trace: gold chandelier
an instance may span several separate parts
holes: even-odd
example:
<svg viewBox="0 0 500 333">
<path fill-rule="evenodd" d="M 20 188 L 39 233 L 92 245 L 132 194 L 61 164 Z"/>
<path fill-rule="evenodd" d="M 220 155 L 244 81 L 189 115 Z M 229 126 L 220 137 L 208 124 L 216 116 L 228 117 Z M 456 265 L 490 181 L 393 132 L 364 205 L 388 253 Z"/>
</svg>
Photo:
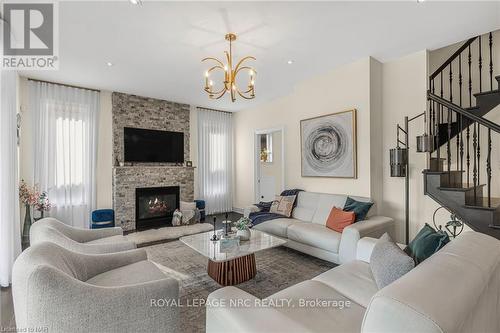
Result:
<svg viewBox="0 0 500 333">
<path fill-rule="evenodd" d="M 229 52 L 224 51 L 225 57 L 226 55 L 227 64 L 225 64 L 219 60 L 213 57 L 209 57 L 202 59 L 202 62 L 209 60 L 215 62 L 214 66 L 208 69 L 205 73 L 205 85 L 204 89 L 208 94 L 210 99 L 219 99 L 229 91 L 231 97 L 231 101 L 235 102 L 237 94 L 238 95 L 245 99 L 251 99 L 255 98 L 255 78 L 256 72 L 251 66 L 241 66 L 247 60 L 256 60 L 256 58 L 252 56 L 247 56 L 241 59 L 233 70 L 232 47 L 232 42 L 236 40 L 236 35 L 232 33 L 225 34 L 225 38 L 229 43 Z M 210 78 L 211 73 L 216 70 L 220 70 L 224 71 L 224 79 L 222 88 L 219 90 L 214 90 L 214 83 Z M 236 78 L 240 71 L 247 71 L 249 75 L 249 82 L 246 90 L 242 91 L 239 89 L 236 83 Z"/>
</svg>

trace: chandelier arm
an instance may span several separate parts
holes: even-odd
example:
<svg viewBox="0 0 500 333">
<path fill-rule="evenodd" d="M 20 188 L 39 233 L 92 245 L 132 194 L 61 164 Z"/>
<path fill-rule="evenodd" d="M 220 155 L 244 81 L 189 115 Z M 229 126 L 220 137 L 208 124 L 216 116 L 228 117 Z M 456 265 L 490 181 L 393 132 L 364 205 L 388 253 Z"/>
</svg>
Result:
<svg viewBox="0 0 500 333">
<path fill-rule="evenodd" d="M 252 67 L 248 66 L 244 66 L 239 68 L 235 71 L 235 77 L 237 73 L 238 74 L 239 71 L 244 70 L 248 70 L 253 71 L 256 75 L 257 73 Z"/>
<path fill-rule="evenodd" d="M 226 88 L 219 96 L 211 98 L 213 99 L 217 99 L 215 100 L 219 99 L 224 96 L 227 91 Z"/>
<path fill-rule="evenodd" d="M 238 63 L 235 68 L 235 71 L 238 71 L 239 68 L 242 63 L 247 60 L 256 60 L 256 58 L 252 56 L 247 56 L 243 58 L 238 62 Z"/>
<path fill-rule="evenodd" d="M 255 98 L 253 97 L 247 97 L 242 93 L 238 90 L 237 91 L 238 95 L 245 99 L 249 100 Z"/>
<path fill-rule="evenodd" d="M 202 59 L 202 62 L 210 60 L 217 62 L 223 69 L 224 65 L 220 60 L 219 60 L 213 57 L 209 57 Z"/>
<path fill-rule="evenodd" d="M 226 91 L 227 90 L 224 86 L 221 90 L 215 92 L 211 92 L 211 91 L 205 89 L 206 92 L 210 94 L 216 95 Z"/>
</svg>

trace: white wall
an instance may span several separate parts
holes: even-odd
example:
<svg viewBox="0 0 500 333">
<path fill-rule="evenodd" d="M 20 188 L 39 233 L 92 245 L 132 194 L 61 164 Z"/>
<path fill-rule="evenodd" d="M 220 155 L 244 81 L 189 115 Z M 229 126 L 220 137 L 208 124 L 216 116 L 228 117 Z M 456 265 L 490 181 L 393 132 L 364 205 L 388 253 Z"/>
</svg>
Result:
<svg viewBox="0 0 500 333">
<path fill-rule="evenodd" d="M 333 70 L 323 75 L 309 79 L 297 85 L 290 95 L 260 106 L 235 113 L 234 121 L 235 153 L 235 192 L 233 206 L 240 209 L 254 202 L 254 130 L 283 126 L 285 130 L 285 187 L 290 188 L 299 188 L 309 191 L 349 194 L 370 197 L 372 193 L 371 175 L 378 169 L 371 169 L 370 152 L 371 148 L 370 135 L 371 131 L 370 124 L 370 68 L 374 63 L 369 57 Z M 357 109 L 357 137 L 358 179 L 306 177 L 301 177 L 300 127 L 300 120 L 350 109 Z"/>
<path fill-rule="evenodd" d="M 383 207 L 382 214 L 396 219 L 398 240 L 404 241 L 404 225 L 405 219 L 404 208 L 405 182 L 404 178 L 390 178 L 389 155 L 389 149 L 396 147 L 396 127 L 398 123 L 403 126 L 405 116 L 412 117 L 426 110 L 426 94 L 428 77 L 427 70 L 427 51 L 421 51 L 387 63 L 383 63 L 382 97 L 383 119 L 383 148 L 381 152 L 383 159 Z M 435 202 L 424 194 L 422 170 L 426 168 L 427 162 L 426 154 L 416 153 L 416 136 L 422 134 L 422 127 L 423 118 L 411 122 L 409 126 L 410 162 L 410 192 L 409 196 L 410 208 L 410 240 L 426 222 L 432 224 L 432 214 L 438 206 Z"/>
</svg>

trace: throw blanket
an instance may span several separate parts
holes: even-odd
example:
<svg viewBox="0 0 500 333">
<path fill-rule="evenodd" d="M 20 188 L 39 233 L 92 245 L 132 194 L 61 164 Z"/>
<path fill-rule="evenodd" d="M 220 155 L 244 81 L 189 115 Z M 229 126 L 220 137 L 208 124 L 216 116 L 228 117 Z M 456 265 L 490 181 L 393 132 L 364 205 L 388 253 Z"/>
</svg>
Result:
<svg viewBox="0 0 500 333">
<path fill-rule="evenodd" d="M 261 211 L 257 212 L 253 212 L 249 214 L 249 217 L 252 222 L 253 226 L 257 225 L 264 222 L 280 218 L 287 218 L 281 214 L 271 213 L 267 210 L 267 212 L 264 207 L 265 207 L 264 203 L 260 203 L 255 205 L 261 209 Z M 301 191 L 303 190 L 299 189 L 292 189 L 290 190 L 284 190 L 281 194 L 281 196 L 285 196 L 296 195 Z M 297 200 L 296 199 L 293 205 L 295 208 L 297 201 Z"/>
</svg>

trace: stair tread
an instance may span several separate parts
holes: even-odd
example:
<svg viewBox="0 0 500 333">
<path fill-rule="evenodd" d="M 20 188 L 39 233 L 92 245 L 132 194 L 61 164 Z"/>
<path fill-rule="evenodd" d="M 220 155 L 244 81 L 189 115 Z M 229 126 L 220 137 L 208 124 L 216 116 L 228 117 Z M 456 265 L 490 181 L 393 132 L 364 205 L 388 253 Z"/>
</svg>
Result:
<svg viewBox="0 0 500 333">
<path fill-rule="evenodd" d="M 476 203 L 473 205 L 464 205 L 464 207 L 469 208 L 476 208 L 481 209 L 496 210 L 500 205 L 500 198 L 492 197 L 491 198 L 491 207 L 488 206 L 488 200 L 486 197 L 482 197 L 477 199 Z"/>
<path fill-rule="evenodd" d="M 448 187 L 444 186 L 442 187 L 438 187 L 439 190 L 450 191 L 469 191 L 474 189 L 474 186 L 462 187 Z M 487 184 L 481 184 L 476 187 L 483 187 Z M 469 183 L 468 185 L 470 185 Z"/>
<path fill-rule="evenodd" d="M 490 94 L 496 94 L 500 93 L 500 90 L 498 89 L 494 89 L 496 90 L 492 90 L 478 93 L 472 94 L 476 97 Z"/>
<path fill-rule="evenodd" d="M 476 111 L 480 109 L 480 107 L 476 106 L 472 106 L 474 107 L 469 107 L 465 108 L 465 110 L 471 112 Z"/>
</svg>

